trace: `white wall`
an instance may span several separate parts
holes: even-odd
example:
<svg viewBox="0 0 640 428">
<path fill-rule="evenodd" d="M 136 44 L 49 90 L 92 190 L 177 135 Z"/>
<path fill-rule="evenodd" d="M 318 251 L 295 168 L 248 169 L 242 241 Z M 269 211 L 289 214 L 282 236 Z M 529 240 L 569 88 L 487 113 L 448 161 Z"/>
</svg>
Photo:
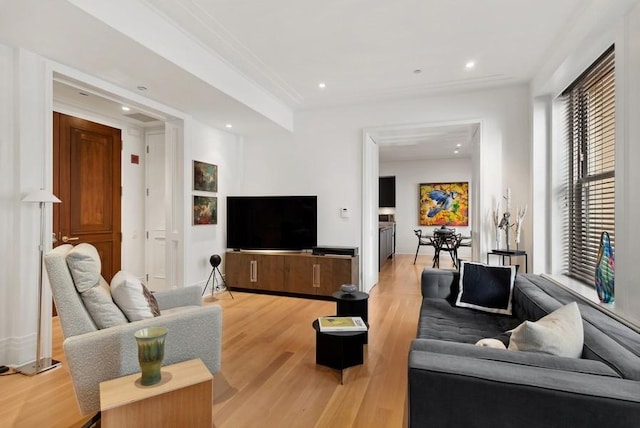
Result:
<svg viewBox="0 0 640 428">
<path fill-rule="evenodd" d="M 640 139 L 640 86 L 637 78 L 640 74 L 640 1 L 625 1 L 618 4 L 606 12 L 593 17 L 592 24 L 580 37 L 568 37 L 556 45 L 533 82 L 531 103 L 536 110 L 533 118 L 534 144 L 547 144 L 545 149 L 533 146 L 535 155 L 532 159 L 533 183 L 536 193 L 551 195 L 551 199 L 546 201 L 550 214 L 562 211 L 556 196 L 559 190 L 558 172 L 556 168 L 562 142 L 559 133 L 561 119 L 552 101 L 611 45 L 615 43 L 616 79 L 616 224 L 615 228 L 616 246 L 616 299 L 614 311 L 640 326 L 640 283 L 640 265 L 636 260 L 640 250 L 640 232 L 634 215 L 640 208 L 640 170 L 636 167 L 640 162 L 640 148 L 637 143 Z M 546 238 L 535 240 L 542 248 L 536 248 L 536 269 L 543 269 L 552 273 L 561 273 L 557 249 L 563 246 L 563 242 L 559 240 L 553 219 L 547 219 Z M 635 3 L 631 10 L 624 9 L 631 3 Z M 539 264 L 541 256 L 547 263 Z"/>
<path fill-rule="evenodd" d="M 218 165 L 218 193 L 188 191 L 186 197 L 189 213 L 184 241 L 190 244 L 185 246 L 185 285 L 197 285 L 204 286 L 212 269 L 209 259 L 212 254 L 220 254 L 223 258 L 226 250 L 226 196 L 238 193 L 239 182 L 238 177 L 242 175 L 241 157 L 243 144 L 241 137 L 222 131 L 211 128 L 195 120 L 191 120 L 185 124 L 189 127 L 190 147 L 185 163 L 188 168 L 187 173 L 189 188 L 192 189 L 192 161 L 196 160 Z M 195 194 L 217 197 L 218 221 L 217 225 L 192 225 L 191 209 L 192 205 L 192 198 Z M 224 273 L 224 264 L 219 268 Z"/>
<path fill-rule="evenodd" d="M 640 264 L 636 261 L 640 252 L 640 230 L 637 226 L 637 217 L 636 213 L 640 212 L 640 152 L 640 120 L 640 82 L 638 78 L 640 74 L 640 5 L 634 8 L 626 17 L 619 33 L 616 54 L 617 58 L 621 58 L 621 71 L 616 64 L 616 97 L 621 100 L 619 109 L 617 100 L 616 106 L 621 123 L 617 123 L 616 164 L 616 308 L 628 318 L 640 326 Z M 618 209 L 618 204 L 622 205 L 621 210 Z"/>
<path fill-rule="evenodd" d="M 460 159 L 449 159 L 383 162 L 380 163 L 380 176 L 396 176 L 396 206 L 395 210 L 396 230 L 396 254 L 415 254 L 417 243 L 417 239 L 413 231 L 417 229 L 422 229 L 424 234 L 429 234 L 436 226 L 427 227 L 418 225 L 419 195 L 419 183 L 446 182 L 469 182 L 470 196 L 470 206 L 475 203 L 474 196 L 471 192 L 472 186 L 472 158 L 462 158 Z M 455 230 L 463 235 L 469 235 L 470 226 L 465 227 L 457 226 Z M 433 247 L 422 247 L 419 254 L 433 254 Z M 470 256 L 470 249 L 464 248 L 460 255 L 461 259 Z"/>
<path fill-rule="evenodd" d="M 38 204 L 21 202 L 21 198 L 30 192 L 39 188 L 52 189 L 51 169 L 52 151 L 50 146 L 52 122 L 45 106 L 50 103 L 51 85 L 46 78 L 46 64 L 41 58 L 28 52 L 0 45 L 0 84 L 2 88 L 0 102 L 0 146 L 1 154 L 0 183 L 0 242 L 0 257 L 1 262 L 0 275 L 0 364 L 23 363 L 35 359 L 39 260 L 40 214 Z M 48 206 L 45 211 L 48 222 L 44 230 L 45 248 L 51 245 L 50 221 L 52 208 Z M 49 356 L 50 330 L 45 328 L 43 332 L 43 356 Z M 51 313 L 51 305 L 43 305 L 43 317 Z M 43 302 L 50 298 L 50 294 L 45 290 Z"/>
<path fill-rule="evenodd" d="M 243 194 L 318 194 L 318 242 L 327 245 L 361 246 L 362 160 L 362 130 L 366 128 L 417 123 L 471 121 L 481 123 L 481 185 L 476 199 L 481 205 L 481 214 L 491 209 L 492 198 L 500 197 L 508 185 L 519 199 L 514 201 L 514 205 L 530 203 L 529 168 L 530 113 L 528 86 L 522 85 L 480 91 L 339 107 L 299 112 L 295 117 L 293 134 L 285 136 L 248 137 L 245 142 L 245 172 L 242 190 Z M 484 253 L 492 244 L 491 224 L 478 218 L 479 227 L 473 229 L 478 235 L 480 247 Z M 531 248 L 531 217 L 525 220 L 523 248 Z M 348 207 L 352 214 L 348 220 L 339 217 L 339 207 Z"/>
<path fill-rule="evenodd" d="M 13 331 L 13 320 L 9 313 L 10 308 L 24 309 L 20 303 L 21 299 L 16 295 L 20 288 L 13 286 L 19 278 L 19 264 L 20 258 L 18 252 L 14 251 L 16 239 L 20 238 L 16 227 L 18 226 L 20 191 L 17 178 L 18 147 L 14 139 L 14 76 L 13 72 L 14 64 L 14 52 L 10 48 L 0 45 L 0 183 L 0 261 L 0 322 L 0 364 L 4 364 L 15 356 L 12 349 L 14 345 Z"/>
</svg>

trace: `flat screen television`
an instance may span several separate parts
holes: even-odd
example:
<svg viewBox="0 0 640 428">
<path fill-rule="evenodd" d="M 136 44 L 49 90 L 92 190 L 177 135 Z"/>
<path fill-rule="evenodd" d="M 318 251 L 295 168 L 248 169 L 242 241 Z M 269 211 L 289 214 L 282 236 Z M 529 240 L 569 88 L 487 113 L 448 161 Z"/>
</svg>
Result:
<svg viewBox="0 0 640 428">
<path fill-rule="evenodd" d="M 251 250 L 299 250 L 310 249 L 317 244 L 317 196 L 227 196 L 227 248 Z"/>
</svg>

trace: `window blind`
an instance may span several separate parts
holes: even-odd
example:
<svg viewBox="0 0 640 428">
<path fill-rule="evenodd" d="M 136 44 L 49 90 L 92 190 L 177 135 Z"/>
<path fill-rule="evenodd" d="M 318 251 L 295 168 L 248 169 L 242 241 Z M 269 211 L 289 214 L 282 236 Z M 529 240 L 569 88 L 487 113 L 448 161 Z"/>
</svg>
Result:
<svg viewBox="0 0 640 428">
<path fill-rule="evenodd" d="M 610 234 L 612 246 L 615 246 L 614 216 L 615 212 L 615 74 L 614 47 L 612 46 L 560 96 L 565 108 L 564 124 L 566 144 L 566 205 L 568 218 L 566 235 L 567 247 L 566 274 L 593 286 L 595 270 L 601 234 L 604 230 Z"/>
</svg>

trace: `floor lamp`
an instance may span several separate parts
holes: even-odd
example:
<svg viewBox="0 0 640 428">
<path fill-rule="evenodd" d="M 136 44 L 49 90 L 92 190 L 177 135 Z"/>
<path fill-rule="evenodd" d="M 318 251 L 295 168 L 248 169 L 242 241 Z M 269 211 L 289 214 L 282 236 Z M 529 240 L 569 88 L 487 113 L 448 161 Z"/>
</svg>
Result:
<svg viewBox="0 0 640 428">
<path fill-rule="evenodd" d="M 16 368 L 16 372 L 31 376 L 48 370 L 60 366 L 60 362 L 49 357 L 41 358 L 42 302 L 43 280 L 44 233 L 45 227 L 45 203 L 59 203 L 61 202 L 57 197 L 47 190 L 41 189 L 30 193 L 22 199 L 22 202 L 35 202 L 39 203 L 41 221 L 40 223 L 39 267 L 38 274 L 38 319 L 37 330 L 36 359 L 35 361 Z"/>
</svg>

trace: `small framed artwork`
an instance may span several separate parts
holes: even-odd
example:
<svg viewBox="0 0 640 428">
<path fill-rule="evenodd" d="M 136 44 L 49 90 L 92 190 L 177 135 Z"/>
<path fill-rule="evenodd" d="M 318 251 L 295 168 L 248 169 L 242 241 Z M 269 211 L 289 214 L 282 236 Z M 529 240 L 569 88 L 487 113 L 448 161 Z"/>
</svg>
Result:
<svg viewBox="0 0 640 428">
<path fill-rule="evenodd" d="M 218 170 L 218 166 L 194 160 L 193 163 L 193 190 L 200 191 L 217 192 Z"/>
<path fill-rule="evenodd" d="M 449 183 L 423 183 L 419 185 L 419 226 L 441 225 L 450 226 L 468 226 L 469 222 L 468 214 L 469 212 L 469 182 L 451 182 Z"/>
<path fill-rule="evenodd" d="M 193 195 L 193 225 L 213 225 L 217 224 L 217 197 L 201 196 Z"/>
</svg>

